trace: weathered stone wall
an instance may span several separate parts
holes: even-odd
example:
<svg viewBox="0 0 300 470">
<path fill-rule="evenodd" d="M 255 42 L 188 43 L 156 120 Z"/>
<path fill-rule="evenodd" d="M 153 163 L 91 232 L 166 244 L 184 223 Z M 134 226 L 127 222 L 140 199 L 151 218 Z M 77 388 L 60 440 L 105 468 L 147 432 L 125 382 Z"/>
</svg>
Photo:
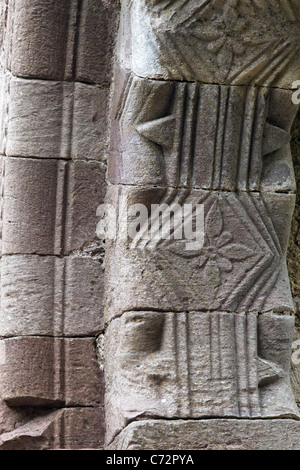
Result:
<svg viewBox="0 0 300 470">
<path fill-rule="evenodd" d="M 300 115 L 299 113 L 293 125 L 291 146 L 297 185 L 297 193 L 296 206 L 293 219 L 288 256 L 288 264 L 289 274 L 296 311 L 295 341 L 300 340 Z M 298 405 L 300 407 L 300 364 L 292 364 L 292 383 Z"/>
<path fill-rule="evenodd" d="M 114 41 L 118 14 L 115 2 L 95 0 L 1 0 L 1 90 L 0 97 L 2 190 L 2 237 L 0 347 L 0 449 L 99 448 L 103 447 L 104 427 L 103 395 L 104 391 L 103 371 L 97 363 L 96 338 L 103 330 L 103 267 L 104 247 L 95 234 L 97 222 L 96 209 L 104 200 L 106 189 L 105 179 L 108 136 L 108 113 Z"/>
<path fill-rule="evenodd" d="M 2 0 L 0 4 L 1 53 L 0 72 L 0 156 L 2 172 L 1 200 L 2 250 L 1 255 L 0 370 L 0 449 L 102 448 L 104 444 L 103 309 L 104 246 L 94 233 L 97 224 L 96 209 L 103 202 L 106 191 L 105 175 L 108 152 L 110 104 L 113 57 L 120 3 L 116 0 Z M 162 423 L 150 420 L 141 432 L 132 423 L 134 442 L 152 445 L 154 428 L 160 442 L 168 431 L 176 447 L 180 434 L 183 448 L 196 440 L 200 431 L 203 435 L 202 448 L 234 446 L 231 437 L 224 441 L 222 431 L 227 436 L 232 427 L 232 421 L 216 422 L 216 435 L 203 423 L 192 422 L 192 435 L 188 436 L 183 423 L 175 420 L 171 428 Z M 288 259 L 288 266 L 297 313 L 295 339 L 300 339 L 300 114 L 293 127 L 292 151 L 298 188 L 297 202 L 293 223 Z M 292 381 L 297 402 L 300 406 L 300 365 L 292 365 Z M 251 442 L 265 433 L 262 423 L 258 421 L 251 432 L 244 427 L 244 434 L 251 435 Z M 273 420 L 273 446 L 279 445 L 282 436 L 278 431 L 286 422 Z M 131 442 L 116 442 L 119 448 L 127 447 Z M 240 428 L 235 439 L 239 440 Z"/>
</svg>

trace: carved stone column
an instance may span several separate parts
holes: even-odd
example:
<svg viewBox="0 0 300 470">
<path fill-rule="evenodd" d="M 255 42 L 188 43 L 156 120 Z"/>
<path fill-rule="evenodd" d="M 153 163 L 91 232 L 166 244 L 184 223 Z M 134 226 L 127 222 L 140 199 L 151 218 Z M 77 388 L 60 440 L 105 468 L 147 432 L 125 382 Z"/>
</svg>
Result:
<svg viewBox="0 0 300 470">
<path fill-rule="evenodd" d="M 299 78 L 300 3 L 294 0 L 123 0 L 112 110 L 112 125 L 108 201 L 117 208 L 119 230 L 116 239 L 107 242 L 106 297 L 106 397 L 107 443 L 112 448 L 138 449 L 223 448 L 300 448 L 299 414 L 290 383 L 290 359 L 294 325 L 293 308 L 286 265 L 286 253 L 295 201 L 295 184 L 290 149 L 290 130 L 298 108 L 292 101 L 292 83 Z M 124 210 L 134 204 L 165 204 L 169 207 L 203 204 L 205 213 L 205 242 L 198 250 L 186 250 L 186 240 L 145 239 L 149 219 L 134 239 L 124 236 Z"/>
</svg>

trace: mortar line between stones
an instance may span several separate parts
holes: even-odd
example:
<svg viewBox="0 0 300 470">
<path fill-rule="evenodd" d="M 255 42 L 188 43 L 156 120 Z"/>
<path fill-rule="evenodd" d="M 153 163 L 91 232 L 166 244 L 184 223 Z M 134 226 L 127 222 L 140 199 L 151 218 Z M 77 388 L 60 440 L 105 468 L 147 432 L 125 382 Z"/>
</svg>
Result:
<svg viewBox="0 0 300 470">
<path fill-rule="evenodd" d="M 144 80 L 153 81 L 183 83 L 199 83 L 203 85 L 221 86 L 238 87 L 253 88 L 257 88 L 278 89 L 283 91 L 290 92 L 296 91 L 296 88 L 289 88 L 277 86 L 276 85 L 268 86 L 257 84 L 252 85 L 250 84 L 230 84 L 215 82 L 211 82 L 192 80 L 184 80 L 174 79 L 170 78 L 166 79 L 162 77 L 158 78 L 154 77 L 144 77 L 131 70 L 130 73 L 136 77 Z M 45 77 L 43 78 L 32 76 L 25 76 L 13 74 L 9 68 L 5 70 L 14 78 L 26 80 L 31 81 L 50 81 L 54 82 L 77 83 L 84 84 L 88 86 L 95 86 L 99 88 L 109 89 L 114 82 L 114 78 L 110 82 L 101 83 L 90 81 L 90 82 L 82 80 L 52 78 Z"/>
<path fill-rule="evenodd" d="M 170 184 L 162 185 L 148 184 L 128 183 L 124 184 L 124 183 L 113 184 L 107 181 L 107 188 L 114 187 L 123 188 L 147 189 L 161 189 L 172 188 L 178 190 L 203 191 L 201 192 L 211 193 L 240 194 L 238 193 L 251 194 L 280 194 L 294 196 L 296 195 L 296 190 L 260 190 L 253 190 L 237 189 L 234 191 L 227 189 L 223 188 L 219 189 L 210 189 L 204 188 L 197 186 L 193 187 L 181 186 L 182 185 L 175 186 Z"/>
<path fill-rule="evenodd" d="M 294 91 L 297 89 L 288 88 L 272 85 L 273 86 L 269 86 L 257 84 L 232 84 L 215 82 L 211 82 L 192 80 L 183 80 L 168 78 L 166 79 L 162 77 L 161 78 L 151 77 L 144 77 L 131 70 L 130 73 L 135 76 L 143 80 L 156 81 L 164 82 L 187 83 L 200 83 L 203 85 L 221 86 L 235 87 L 258 88 L 277 89 L 289 92 Z"/>
</svg>

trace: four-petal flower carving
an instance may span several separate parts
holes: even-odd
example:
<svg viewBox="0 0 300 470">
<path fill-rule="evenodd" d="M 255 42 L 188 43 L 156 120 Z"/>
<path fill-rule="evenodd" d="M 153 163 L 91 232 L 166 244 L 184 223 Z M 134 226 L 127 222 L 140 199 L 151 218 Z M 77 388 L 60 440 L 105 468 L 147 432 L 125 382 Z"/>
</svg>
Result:
<svg viewBox="0 0 300 470">
<path fill-rule="evenodd" d="M 250 20 L 240 14 L 238 8 L 239 4 L 239 0 L 228 0 L 222 12 L 221 16 L 216 16 L 209 24 L 209 29 L 205 31 L 205 24 L 201 21 L 196 21 L 191 25 L 190 30 L 191 34 L 198 39 L 208 43 L 207 50 L 217 56 L 217 63 L 221 79 L 225 80 L 231 71 L 235 56 L 240 56 L 244 54 L 249 47 L 267 43 L 266 39 L 256 36 L 253 32 L 253 28 Z"/>
<path fill-rule="evenodd" d="M 233 235 L 228 231 L 224 229 L 224 224 L 223 215 L 218 202 L 215 201 L 207 214 L 205 222 L 205 239 L 203 248 L 201 250 L 193 251 L 189 251 L 185 249 L 185 240 L 170 245 L 169 248 L 173 253 L 185 258 L 197 258 L 197 262 L 198 268 L 204 268 L 208 264 L 215 267 L 219 272 L 231 272 L 233 268 L 232 262 L 237 261 L 242 261 L 256 254 L 249 247 L 239 242 L 233 241 Z"/>
<path fill-rule="evenodd" d="M 223 216 L 220 207 L 216 201 L 207 214 L 205 228 L 205 243 L 199 258 L 200 263 L 199 267 L 204 267 L 208 261 L 210 261 L 217 266 L 220 271 L 229 272 L 233 269 L 232 261 L 242 261 L 248 258 L 254 254 L 251 249 L 241 243 L 233 242 L 233 237 L 231 233 L 223 230 L 224 228 Z"/>
</svg>

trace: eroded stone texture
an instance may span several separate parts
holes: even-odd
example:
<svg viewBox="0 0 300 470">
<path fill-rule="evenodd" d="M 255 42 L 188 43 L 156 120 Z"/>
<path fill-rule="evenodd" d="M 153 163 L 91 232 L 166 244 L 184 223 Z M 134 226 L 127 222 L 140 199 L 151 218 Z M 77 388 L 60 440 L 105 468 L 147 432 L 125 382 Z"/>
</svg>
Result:
<svg viewBox="0 0 300 470">
<path fill-rule="evenodd" d="M 128 0 L 123 3 L 122 23 L 120 28 L 119 55 L 121 64 L 126 68 L 133 70 L 136 74 L 145 78 L 180 80 L 236 85 L 256 84 L 265 86 L 274 85 L 283 88 L 290 88 L 298 69 L 299 25 L 299 3 L 295 0 L 281 0 L 270 3 L 264 0 L 246 2 L 233 0 L 187 1 L 178 0 L 167 3 L 163 0 Z"/>
<path fill-rule="evenodd" d="M 99 449 L 103 448 L 104 431 L 103 426 L 103 409 L 81 408 L 68 408 L 55 411 L 41 413 L 41 416 L 34 418 L 26 424 L 17 426 L 16 429 L 9 432 L 2 433 L 0 437 L 0 450 L 44 450 L 67 449 Z"/>
<path fill-rule="evenodd" d="M 12 77 L 8 77 L 6 101 L 8 107 L 6 156 L 14 156 L 69 159 L 73 158 L 87 158 L 102 160 L 106 157 L 105 152 L 107 141 L 107 128 L 106 121 L 108 90 L 84 84 L 49 80 L 31 80 Z"/>
<path fill-rule="evenodd" d="M 211 419 L 207 420 L 188 421 L 180 420 L 169 421 L 159 420 L 139 421 L 130 424 L 115 440 L 108 448 L 112 450 L 151 450 L 155 449 L 166 450 L 299 450 L 300 431 L 298 422 L 293 420 L 256 420 Z"/>
<path fill-rule="evenodd" d="M 72 129 L 72 144 L 71 154 L 73 159 L 90 159 L 102 161 L 106 159 L 108 140 L 107 130 L 108 124 L 108 100 L 109 94 L 107 89 L 101 89 L 95 86 L 89 86 L 85 84 L 77 83 L 74 89 L 74 101 Z"/>
<path fill-rule="evenodd" d="M 0 439 L 0 450 L 45 450 L 50 448 L 51 438 L 54 438 L 55 432 L 55 421 L 62 417 L 63 411 L 59 410 L 49 414 L 47 417 L 43 416 L 35 418 L 14 430 L 1 434 Z"/>
<path fill-rule="evenodd" d="M 3 208 L 5 215 L 3 226 L 2 251 L 5 254 L 18 253 L 61 254 L 61 238 L 63 210 L 62 205 L 64 179 L 66 168 L 65 162 L 54 160 L 45 161 L 34 159 L 27 160 L 16 158 L 10 159 L 6 158 L 4 162 L 5 178 L 3 182 Z"/>
<path fill-rule="evenodd" d="M 86 258 L 74 258 L 42 257 L 31 255 L 13 256 L 2 257 L 1 276 L 2 280 L 1 293 L 0 337 L 34 335 L 75 336 L 95 335 L 103 329 L 103 271 L 98 260 Z"/>
<path fill-rule="evenodd" d="M 112 2 L 106 2 L 99 0 L 63 0 L 9 0 L 6 39 L 6 64 L 14 75 L 29 78 L 43 78 L 55 80 L 66 80 L 74 78 L 79 81 L 105 83 L 110 80 L 111 64 L 111 49 L 113 41 L 116 17 L 116 9 Z"/>
<path fill-rule="evenodd" d="M 296 311 L 296 325 L 294 339 L 295 340 L 292 359 L 291 379 L 295 394 L 296 401 L 300 406 L 300 365 L 299 361 L 300 357 L 300 331 L 299 327 L 300 315 L 300 306 L 299 302 L 300 298 L 300 281 L 299 277 L 300 261 L 300 250 L 299 246 L 300 240 L 299 234 L 300 214 L 300 169 L 299 165 L 300 161 L 300 148 L 299 144 L 300 122 L 300 116 L 299 113 L 294 123 L 292 135 L 293 137 L 291 144 L 297 185 L 297 199 L 293 220 L 290 241 L 287 260 L 292 290 Z"/>
<path fill-rule="evenodd" d="M 96 226 L 98 221 L 96 213 L 98 205 L 104 202 L 105 186 L 105 168 L 102 163 L 81 161 L 67 162 L 55 159 L 44 160 L 40 159 L 5 158 L 3 164 L 3 172 L 4 176 L 2 181 L 3 205 L 5 216 L 3 223 L 2 254 L 22 254 L 62 255 L 81 248 L 88 242 L 94 240 L 96 236 Z"/>
<path fill-rule="evenodd" d="M 181 419 L 222 417 L 246 418 L 250 429 L 254 418 L 298 418 L 299 414 L 290 383 L 290 362 L 294 328 L 294 310 L 286 264 L 286 256 L 295 201 L 295 179 L 290 149 L 291 127 L 299 107 L 292 101 L 292 92 L 299 68 L 300 7 L 294 0 L 269 3 L 264 0 L 245 2 L 237 0 L 170 1 L 135 0 L 123 2 L 112 105 L 108 203 L 114 205 L 117 216 L 117 236 L 107 242 L 106 281 L 106 368 L 107 444 L 120 432 L 125 436 L 133 420 L 156 418 Z M 149 229 L 153 223 L 150 210 L 155 204 L 184 212 L 185 205 L 204 205 L 204 244 L 193 249 L 187 249 L 188 236 L 175 237 L 177 219 L 174 215 L 171 237 L 164 238 L 160 231 L 166 221 L 163 216 L 149 237 Z M 137 217 L 138 211 L 130 213 L 130 207 L 142 203 L 148 211 L 147 217 Z M 160 446 L 153 426 L 148 436 L 155 450 Z M 299 424 L 287 421 L 287 426 L 295 426 L 295 437 L 299 432 Z M 262 421 L 253 421 L 259 437 Z M 174 449 L 180 447 L 179 436 L 171 442 Z M 120 438 L 119 448 L 132 448 Z M 191 448 L 202 448 L 194 443 L 191 429 Z M 139 233 L 131 235 L 139 220 Z M 269 443 L 275 446 L 276 430 Z M 288 440 L 277 446 L 292 445 Z"/>
<path fill-rule="evenodd" d="M 72 338 L 68 339 L 45 337 L 17 337 L 1 340 L 0 344 L 1 352 L 1 362 L 0 367 L 2 380 L 0 384 L 0 391 L 2 399 L 10 406 L 60 406 L 64 404 L 68 406 L 98 406 L 102 403 L 103 385 L 103 378 L 96 360 L 95 347 L 95 342 L 93 338 Z"/>
<path fill-rule="evenodd" d="M 106 399 L 106 408 L 109 419 L 108 439 L 135 418 L 160 416 L 167 418 L 233 417 L 250 418 L 283 416 L 298 417 L 298 410 L 294 400 L 289 378 L 290 371 L 291 342 L 293 337 L 294 319 L 286 316 L 243 314 L 216 313 L 175 313 L 141 312 L 128 312 L 111 323 L 106 334 L 107 347 L 106 378 L 109 387 Z"/>
<path fill-rule="evenodd" d="M 103 243 L 95 238 L 98 219 L 96 209 L 103 201 L 105 189 L 105 164 L 107 145 L 107 113 L 112 64 L 111 58 L 117 14 L 115 2 L 92 0 L 4 0 L 0 6 L 0 129 L 1 179 L 0 219 L 3 230 L 1 309 L 0 329 L 1 343 L 1 376 L 0 395 L 6 402 L 0 401 L 0 450 L 101 448 L 103 444 L 104 422 L 103 399 L 103 377 L 96 360 L 96 335 L 103 330 Z"/>
<path fill-rule="evenodd" d="M 106 187 L 105 175 L 106 171 L 106 166 L 101 163 L 95 162 L 90 162 L 76 161 L 69 164 L 68 171 L 68 180 L 65 188 L 67 191 L 67 198 L 65 210 L 65 222 L 62 222 L 65 231 L 64 240 L 64 252 L 67 254 L 83 248 L 86 244 L 95 240 L 96 236 L 96 228 L 98 220 L 97 211 L 98 206 L 104 202 Z"/>
<path fill-rule="evenodd" d="M 109 162 L 109 179 L 114 184 L 150 184 L 233 191 L 238 190 L 251 190 L 295 191 L 295 183 L 290 149 L 288 145 L 290 141 L 290 130 L 298 108 L 292 101 L 292 92 L 265 88 L 245 86 L 233 87 L 217 85 L 164 81 L 144 80 L 121 70 L 117 77 L 112 115 L 112 135 L 111 154 Z"/>
<path fill-rule="evenodd" d="M 114 0 L 83 0 L 81 4 L 78 33 L 77 54 L 75 76 L 78 81 L 102 83 L 110 82 L 113 63 L 112 57 L 113 55 L 113 46 L 115 39 L 118 13 L 117 4 Z"/>
<path fill-rule="evenodd" d="M 123 188 L 117 193 L 112 188 L 110 201 L 123 210 L 128 209 L 134 204 L 145 204 L 150 210 L 151 204 L 168 204 L 171 209 L 177 204 L 183 209 L 185 204 L 204 204 L 205 216 L 205 239 L 203 248 L 187 249 L 187 239 L 175 240 L 152 239 L 148 229 L 150 225 L 150 214 L 135 237 L 130 239 L 130 222 L 120 209 L 118 222 L 119 231 L 117 240 L 109 242 L 107 246 L 108 259 L 107 266 L 106 302 L 107 320 L 130 310 L 198 311 L 215 310 L 238 312 L 250 311 L 261 312 L 293 312 L 293 303 L 290 291 L 285 259 L 289 234 L 289 229 L 295 201 L 294 195 L 246 192 L 237 193 L 182 190 L 173 188 L 157 189 Z"/>
<path fill-rule="evenodd" d="M 36 417 L 36 409 L 28 407 L 29 408 L 17 407 L 9 407 L 5 402 L 1 400 L 0 403 L 0 436 L 4 433 L 10 432 L 16 428 L 25 424 L 33 418 Z"/>
</svg>

